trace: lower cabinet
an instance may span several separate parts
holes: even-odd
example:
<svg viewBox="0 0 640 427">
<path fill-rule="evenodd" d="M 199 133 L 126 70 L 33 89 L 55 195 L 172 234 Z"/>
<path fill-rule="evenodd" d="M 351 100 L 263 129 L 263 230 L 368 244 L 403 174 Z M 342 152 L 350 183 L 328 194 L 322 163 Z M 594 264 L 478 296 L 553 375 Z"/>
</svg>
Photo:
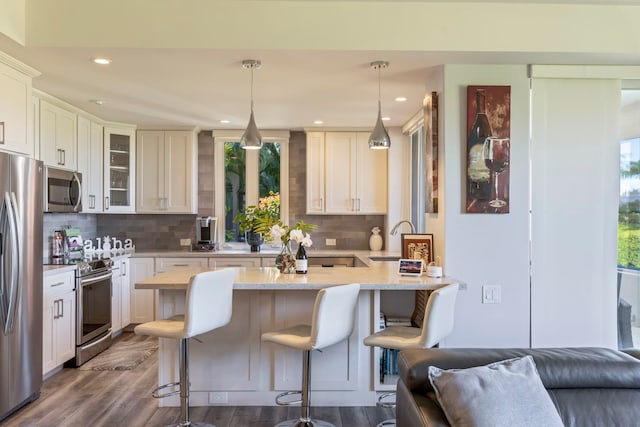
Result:
<svg viewBox="0 0 640 427">
<path fill-rule="evenodd" d="M 131 323 L 131 308 L 130 281 L 129 276 L 130 262 L 129 258 L 124 258 L 114 260 L 112 283 L 112 334 L 116 334 Z"/>
<path fill-rule="evenodd" d="M 156 258 L 155 271 L 157 273 L 165 272 L 171 270 L 187 268 L 208 268 L 208 258 L 170 257 L 172 258 Z"/>
<path fill-rule="evenodd" d="M 43 281 L 43 375 L 47 373 L 75 356 L 76 301 L 75 282 L 75 276 L 73 270 L 69 272 L 45 275 Z"/>
<path fill-rule="evenodd" d="M 209 259 L 209 268 L 239 267 L 261 267 L 261 258 L 251 258 L 221 257 L 213 257 Z"/>
<path fill-rule="evenodd" d="M 155 320 L 155 295 L 158 291 L 150 290 L 145 290 L 135 289 L 135 283 L 142 280 L 152 277 L 154 274 L 154 258 L 130 258 L 130 275 L 129 279 L 130 287 L 130 323 L 137 324 Z"/>
</svg>

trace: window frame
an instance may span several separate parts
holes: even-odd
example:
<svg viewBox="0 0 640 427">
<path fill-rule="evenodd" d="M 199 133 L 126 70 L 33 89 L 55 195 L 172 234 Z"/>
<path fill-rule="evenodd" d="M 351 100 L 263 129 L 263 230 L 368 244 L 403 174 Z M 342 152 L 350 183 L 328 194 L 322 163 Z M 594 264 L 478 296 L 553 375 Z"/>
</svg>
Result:
<svg viewBox="0 0 640 427">
<path fill-rule="evenodd" d="M 221 244 L 227 247 L 245 247 L 245 242 L 224 242 L 225 230 L 225 177 L 224 154 L 224 144 L 228 142 L 239 142 L 245 130 L 213 130 L 212 134 L 214 145 L 214 215 L 218 218 L 217 225 L 217 234 Z M 263 143 L 280 143 L 280 186 L 281 220 L 287 225 L 289 218 L 289 151 L 290 131 L 261 131 Z M 245 196 L 247 206 L 257 205 L 259 197 L 259 150 L 248 149 L 246 153 L 246 182 L 247 186 Z"/>
</svg>

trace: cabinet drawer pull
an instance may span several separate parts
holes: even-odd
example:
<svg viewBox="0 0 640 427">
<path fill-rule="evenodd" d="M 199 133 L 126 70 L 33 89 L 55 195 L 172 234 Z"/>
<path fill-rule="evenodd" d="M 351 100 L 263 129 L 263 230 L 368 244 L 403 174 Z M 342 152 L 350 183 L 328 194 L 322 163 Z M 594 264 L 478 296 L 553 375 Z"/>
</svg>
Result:
<svg viewBox="0 0 640 427">
<path fill-rule="evenodd" d="M 173 264 L 174 267 L 189 267 L 189 264 Z"/>
<path fill-rule="evenodd" d="M 53 284 L 50 285 L 50 287 L 55 287 L 60 286 L 65 284 L 65 282 L 63 281 L 59 282 L 57 282 Z"/>
</svg>

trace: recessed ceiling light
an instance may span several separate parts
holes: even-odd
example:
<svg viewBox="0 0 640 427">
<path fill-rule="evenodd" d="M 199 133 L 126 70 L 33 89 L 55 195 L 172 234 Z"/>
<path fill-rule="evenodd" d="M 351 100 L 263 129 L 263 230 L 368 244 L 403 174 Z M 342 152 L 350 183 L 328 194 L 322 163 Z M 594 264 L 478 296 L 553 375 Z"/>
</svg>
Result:
<svg viewBox="0 0 640 427">
<path fill-rule="evenodd" d="M 93 62 L 100 65 L 109 65 L 111 62 L 111 60 L 107 58 L 95 58 L 94 57 Z"/>
<path fill-rule="evenodd" d="M 106 101 L 98 99 L 93 99 L 95 100 L 90 100 L 90 102 L 91 102 L 98 105 L 103 105 L 107 102 Z"/>
<path fill-rule="evenodd" d="M 389 117 L 382 117 L 383 122 L 384 121 L 388 121 L 392 119 Z"/>
<path fill-rule="evenodd" d="M 407 101 L 407 98 L 405 97 L 397 97 L 396 96 L 395 101 L 399 102 L 403 102 Z"/>
<path fill-rule="evenodd" d="M 313 123 L 316 125 L 320 125 L 324 123 L 322 120 L 315 120 Z"/>
<path fill-rule="evenodd" d="M 230 123 L 230 121 L 228 120 L 223 120 L 225 119 L 219 121 L 221 122 L 219 123 L 226 124 Z"/>
</svg>

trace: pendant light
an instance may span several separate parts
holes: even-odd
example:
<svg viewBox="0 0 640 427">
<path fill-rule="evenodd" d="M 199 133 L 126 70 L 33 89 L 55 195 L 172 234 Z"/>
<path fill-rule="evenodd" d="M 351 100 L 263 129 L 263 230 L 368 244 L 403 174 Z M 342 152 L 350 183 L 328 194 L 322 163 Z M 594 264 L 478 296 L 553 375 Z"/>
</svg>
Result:
<svg viewBox="0 0 640 427">
<path fill-rule="evenodd" d="M 381 114 L 380 87 L 380 75 L 381 69 L 386 69 L 390 63 L 386 61 L 376 61 L 370 63 L 370 68 L 378 70 L 378 114 L 376 123 L 372 132 L 369 138 L 368 144 L 370 149 L 389 149 L 391 144 L 390 138 L 383 124 Z"/>
<path fill-rule="evenodd" d="M 261 62 L 257 60 L 243 60 L 242 63 L 243 68 L 251 70 L 251 112 L 248 124 L 246 129 L 240 140 L 241 146 L 244 149 L 260 149 L 262 146 L 262 139 L 254 120 L 253 103 L 253 73 L 254 69 L 259 69 L 261 66 Z"/>
</svg>

